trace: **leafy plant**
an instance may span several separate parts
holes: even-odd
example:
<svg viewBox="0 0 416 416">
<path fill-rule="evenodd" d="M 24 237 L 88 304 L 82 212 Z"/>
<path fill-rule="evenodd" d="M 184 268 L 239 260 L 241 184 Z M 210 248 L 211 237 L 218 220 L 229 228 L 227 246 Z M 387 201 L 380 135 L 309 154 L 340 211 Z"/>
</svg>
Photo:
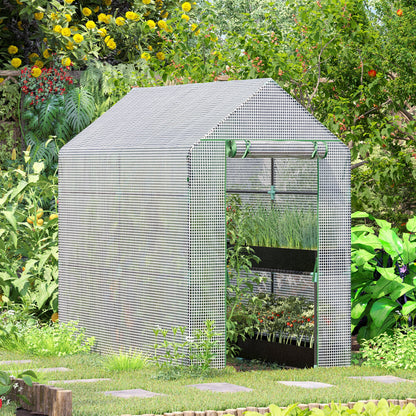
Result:
<svg viewBox="0 0 416 416">
<path fill-rule="evenodd" d="M 214 338 L 220 334 L 215 333 L 214 322 L 210 320 L 206 320 L 204 330 L 195 330 L 191 336 L 185 336 L 186 327 L 176 327 L 172 328 L 173 341 L 168 340 L 169 332 L 167 329 L 155 328 L 154 331 L 156 342 L 160 334 L 163 342 L 154 344 L 154 354 L 153 359 L 159 371 L 158 377 L 166 379 L 176 379 L 186 374 L 193 376 L 204 376 L 209 375 L 211 362 L 215 356 L 213 350 L 218 342 Z M 179 337 L 180 341 L 176 341 L 177 337 Z"/>
<path fill-rule="evenodd" d="M 1 301 L 6 304 L 14 303 L 23 304 L 40 317 L 48 319 L 53 312 L 57 312 L 58 276 L 58 231 L 57 198 L 57 177 L 48 177 L 41 175 L 44 168 L 43 162 L 30 164 L 29 149 L 25 153 L 25 165 L 14 165 L 2 173 L 0 181 L 0 244 L 0 287 Z"/>
<path fill-rule="evenodd" d="M 24 396 L 19 393 L 18 386 L 8 372 L 4 371 L 0 371 L 0 397 L 3 398 L 13 392 L 16 397 L 21 399 L 28 403 L 29 403 L 28 399 Z M 17 378 L 22 379 L 27 386 L 32 386 L 33 380 L 37 380 L 36 374 L 31 370 L 26 370 L 18 374 Z M 6 403 L 8 404 L 9 398 Z"/>
<path fill-rule="evenodd" d="M 31 354 L 35 356 L 63 356 L 76 354 L 82 352 L 89 352 L 95 341 L 94 337 L 86 338 L 84 329 L 78 327 L 78 323 L 74 321 L 66 323 L 53 323 L 49 324 L 29 323 L 20 322 L 20 325 L 16 325 L 18 329 L 16 335 L 13 339 L 2 337 L 0 345 L 3 349 L 13 351 L 18 351 Z"/>
<path fill-rule="evenodd" d="M 245 326 L 252 325 L 251 331 L 252 337 L 260 338 L 264 338 L 271 342 L 286 343 L 284 344 L 294 343 L 299 346 L 303 345 L 313 348 L 314 344 L 314 303 L 302 298 L 293 297 L 281 298 L 271 294 L 260 294 L 259 297 L 263 302 L 239 308 L 235 318 L 239 325 Z M 254 323 L 253 321 L 253 315 L 255 318 Z"/>
<path fill-rule="evenodd" d="M 237 343 L 238 339 L 253 335 L 253 326 L 256 321 L 256 315 L 247 313 L 246 312 L 244 321 L 238 319 L 242 310 L 246 310 L 246 305 L 262 303 L 261 299 L 254 295 L 254 286 L 263 282 L 265 278 L 251 272 L 252 262 L 258 262 L 259 258 L 253 254 L 253 249 L 247 246 L 244 231 L 241 225 L 244 220 L 244 216 L 241 207 L 241 200 L 237 195 L 233 195 L 227 201 L 226 217 L 227 219 L 227 236 L 229 241 L 232 245 L 228 246 L 227 255 L 227 314 L 226 325 L 227 347 L 227 354 L 233 356 L 237 354 L 239 350 Z"/>
<path fill-rule="evenodd" d="M 416 340 L 416 329 L 412 327 L 406 328 L 394 328 L 391 334 L 387 333 L 381 334 L 370 340 L 364 340 L 361 345 L 363 358 L 365 359 L 363 365 L 368 366 L 375 366 L 390 369 L 402 368 L 407 369 L 416 369 L 416 357 L 414 351 Z"/>
<path fill-rule="evenodd" d="M 413 324 L 416 313 L 416 267 L 414 263 L 416 259 L 416 238 L 413 234 L 416 230 L 416 218 L 410 219 L 406 224 L 406 229 L 410 232 L 403 232 L 400 238 L 398 229 L 392 227 L 389 222 L 375 218 L 369 214 L 362 212 L 357 212 L 352 215 L 353 219 L 375 222 L 375 226 L 370 224 L 359 224 L 352 227 L 352 265 L 351 270 L 352 288 L 352 329 L 358 328 L 358 339 L 375 337 L 393 328 L 397 323 Z"/>
<path fill-rule="evenodd" d="M 124 351 L 120 349 L 118 354 L 111 354 L 105 358 L 103 366 L 107 369 L 111 371 L 130 371 L 139 370 L 147 366 L 149 362 L 149 358 L 141 352 L 134 350 L 130 348 L 128 352 L 124 352 Z"/>
<path fill-rule="evenodd" d="M 227 224 L 233 224 L 233 231 L 231 235 L 229 232 L 230 243 L 233 244 L 235 235 L 239 235 L 245 242 L 249 246 L 278 247 L 305 249 L 317 249 L 317 216 L 315 211 L 309 210 L 280 210 L 275 207 L 267 208 L 263 206 L 255 207 L 248 205 L 242 205 L 241 202 L 233 199 L 233 210 L 238 206 L 239 211 L 238 218 L 233 218 L 235 215 L 235 211 L 227 210 Z"/>
</svg>

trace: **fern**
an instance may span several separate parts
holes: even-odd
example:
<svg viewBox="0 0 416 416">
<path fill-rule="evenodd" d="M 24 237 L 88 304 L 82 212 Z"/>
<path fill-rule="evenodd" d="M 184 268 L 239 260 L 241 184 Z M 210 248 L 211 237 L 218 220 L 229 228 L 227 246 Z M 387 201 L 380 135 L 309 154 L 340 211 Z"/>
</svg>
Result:
<svg viewBox="0 0 416 416">
<path fill-rule="evenodd" d="M 95 102 L 91 93 L 86 88 L 78 87 L 70 91 L 66 96 L 64 106 L 67 121 L 73 130 L 75 134 L 79 133 L 83 129 L 87 127 L 92 121 L 95 111 Z"/>
</svg>

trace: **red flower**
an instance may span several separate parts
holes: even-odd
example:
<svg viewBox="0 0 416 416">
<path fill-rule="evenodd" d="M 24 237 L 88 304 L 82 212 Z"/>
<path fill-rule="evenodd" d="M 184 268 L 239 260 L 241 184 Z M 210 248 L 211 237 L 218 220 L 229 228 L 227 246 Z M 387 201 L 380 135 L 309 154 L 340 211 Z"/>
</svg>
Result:
<svg viewBox="0 0 416 416">
<path fill-rule="evenodd" d="M 0 409 L 2 406 L 2 400 L 0 398 Z"/>
<path fill-rule="evenodd" d="M 402 16 L 403 12 L 402 9 L 398 9 L 396 13 L 397 13 L 398 16 Z"/>
<path fill-rule="evenodd" d="M 371 77 L 376 77 L 377 73 L 373 68 L 372 70 L 368 71 L 368 75 Z"/>
</svg>

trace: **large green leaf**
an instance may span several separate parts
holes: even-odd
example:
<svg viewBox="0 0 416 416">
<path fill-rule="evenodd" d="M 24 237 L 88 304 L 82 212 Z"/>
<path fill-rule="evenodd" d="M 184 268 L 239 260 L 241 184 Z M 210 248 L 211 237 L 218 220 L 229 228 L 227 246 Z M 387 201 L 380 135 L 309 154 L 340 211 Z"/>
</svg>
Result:
<svg viewBox="0 0 416 416">
<path fill-rule="evenodd" d="M 359 249 L 357 250 L 352 252 L 352 262 L 358 266 L 358 267 L 362 266 L 370 260 L 374 258 L 375 254 L 368 251 L 364 249 Z"/>
<path fill-rule="evenodd" d="M 416 231 L 416 217 L 412 217 L 414 218 L 409 219 L 406 225 L 407 230 L 410 232 L 415 233 Z"/>
<path fill-rule="evenodd" d="M 406 233 L 403 233 L 403 250 L 402 259 L 405 264 L 407 264 L 415 261 L 416 257 L 416 243 L 410 241 L 410 234 Z"/>
<path fill-rule="evenodd" d="M 414 287 L 408 284 L 404 283 L 400 277 L 396 275 L 393 267 L 389 268 L 385 268 L 377 267 L 377 271 L 382 275 L 368 290 L 372 295 L 373 299 L 389 296 L 390 299 L 394 301 L 408 292 L 412 291 Z"/>
<path fill-rule="evenodd" d="M 402 315 L 406 316 L 410 314 L 414 311 L 416 310 L 416 301 L 407 301 L 403 306 L 401 311 Z"/>
<path fill-rule="evenodd" d="M 403 253 L 403 243 L 402 241 L 393 230 L 389 229 L 381 229 L 379 235 L 379 239 L 381 242 L 385 251 L 394 259 Z"/>
<path fill-rule="evenodd" d="M 382 244 L 377 236 L 373 234 L 368 234 L 370 235 L 362 235 L 355 238 L 352 237 L 351 244 L 352 242 L 352 248 L 355 249 L 365 249 L 374 253 L 376 249 L 380 249 L 382 248 Z"/>
<path fill-rule="evenodd" d="M 352 219 L 361 218 L 368 218 L 373 220 L 375 218 L 372 215 L 365 212 L 359 211 L 357 211 L 353 213 L 352 212 L 351 217 Z"/>
<path fill-rule="evenodd" d="M 360 296 L 357 300 L 353 302 L 351 310 L 351 315 L 352 319 L 360 319 L 363 315 L 370 299 L 371 299 L 371 295 L 363 295 L 365 296 Z"/>
<path fill-rule="evenodd" d="M 9 211 L 2 211 L 2 213 L 15 231 L 17 230 L 17 223 L 15 217 L 15 213 L 13 209 L 13 211 L 7 210 Z"/>
<path fill-rule="evenodd" d="M 391 313 L 399 307 L 400 305 L 396 302 L 388 298 L 383 298 L 377 300 L 372 306 L 370 310 L 370 315 L 376 327 L 381 328 Z"/>
</svg>

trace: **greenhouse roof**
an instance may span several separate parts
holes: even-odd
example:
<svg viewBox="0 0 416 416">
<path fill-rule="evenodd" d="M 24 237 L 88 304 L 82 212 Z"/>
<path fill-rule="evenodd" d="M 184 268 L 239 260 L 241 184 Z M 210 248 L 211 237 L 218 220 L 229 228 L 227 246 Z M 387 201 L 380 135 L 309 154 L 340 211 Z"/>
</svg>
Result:
<svg viewBox="0 0 416 416">
<path fill-rule="evenodd" d="M 254 140 L 338 141 L 338 139 L 272 79 L 253 79 L 232 81 L 145 88 L 134 88 L 122 99 L 62 148 L 61 152 L 106 149 L 130 149 L 167 147 L 178 148 L 188 148 L 202 140 L 225 140 L 229 139 Z"/>
</svg>

